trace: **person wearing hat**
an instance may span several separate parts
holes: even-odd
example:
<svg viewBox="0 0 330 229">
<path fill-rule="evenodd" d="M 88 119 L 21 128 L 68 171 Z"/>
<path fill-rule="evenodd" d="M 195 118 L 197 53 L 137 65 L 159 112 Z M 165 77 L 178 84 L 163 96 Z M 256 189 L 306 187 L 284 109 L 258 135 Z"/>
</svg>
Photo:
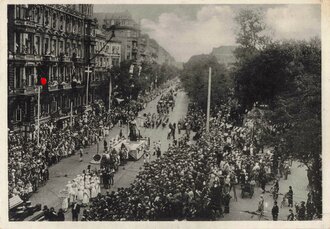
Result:
<svg viewBox="0 0 330 229">
<path fill-rule="evenodd" d="M 64 212 L 62 208 L 61 207 L 58 211 L 57 216 L 57 221 L 65 221 L 65 217 Z"/>
<path fill-rule="evenodd" d="M 287 221 L 294 221 L 295 219 L 295 217 L 292 209 L 289 209 L 289 215 L 287 217 Z"/>
<path fill-rule="evenodd" d="M 286 195 L 288 200 L 288 207 L 291 207 L 292 209 L 293 205 L 293 193 L 292 186 L 289 186 L 289 190 Z"/>
<path fill-rule="evenodd" d="M 259 199 L 257 212 L 260 213 L 259 217 L 259 221 L 263 215 L 264 211 L 264 200 L 263 195 L 260 195 L 260 199 Z"/>
<path fill-rule="evenodd" d="M 278 220 L 279 208 L 277 204 L 277 200 L 276 202 L 275 200 L 274 205 L 272 209 L 272 213 L 273 221 L 277 221 Z"/>
<path fill-rule="evenodd" d="M 52 207 L 51 206 L 49 213 L 49 221 L 57 221 L 58 215 L 57 217 L 57 213 L 56 213 L 54 208 Z"/>
<path fill-rule="evenodd" d="M 298 211 L 298 220 L 305 220 L 305 216 L 306 210 L 305 203 L 306 202 L 302 201 Z"/>
<path fill-rule="evenodd" d="M 72 205 L 72 221 L 78 221 L 80 210 L 80 206 L 75 200 Z"/>
</svg>

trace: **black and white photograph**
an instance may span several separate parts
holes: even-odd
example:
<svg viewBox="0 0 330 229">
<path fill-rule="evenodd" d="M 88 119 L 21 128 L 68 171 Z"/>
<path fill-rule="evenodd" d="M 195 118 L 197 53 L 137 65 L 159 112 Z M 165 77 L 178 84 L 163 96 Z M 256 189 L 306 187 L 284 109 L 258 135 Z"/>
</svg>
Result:
<svg viewBox="0 0 330 229">
<path fill-rule="evenodd" d="M 149 221 L 253 221 L 257 223 L 275 221 L 309 221 L 322 222 L 325 216 L 323 196 L 327 193 L 323 183 L 324 162 L 322 104 L 323 97 L 322 48 L 323 42 L 321 30 L 321 4 L 209 4 L 201 2 L 197 4 L 123 4 L 117 3 L 91 4 L 13 4 L 9 1 L 6 6 L 7 16 L 6 25 L 7 47 L 5 64 L 7 69 L 6 89 L 6 122 L 2 129 L 7 145 L 3 152 L 6 156 L 4 175 L 6 179 L 7 215 L 9 223 L 20 221 L 50 222 Z"/>
</svg>

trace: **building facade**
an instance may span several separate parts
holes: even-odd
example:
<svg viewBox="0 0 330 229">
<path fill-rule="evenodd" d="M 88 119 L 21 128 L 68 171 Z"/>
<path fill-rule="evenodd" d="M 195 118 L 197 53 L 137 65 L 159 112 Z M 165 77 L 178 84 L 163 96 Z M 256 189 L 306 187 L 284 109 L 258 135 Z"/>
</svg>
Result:
<svg viewBox="0 0 330 229">
<path fill-rule="evenodd" d="M 139 60 L 139 43 L 138 43 L 140 35 L 140 25 L 134 21 L 131 15 L 128 11 L 124 11 L 126 12 L 111 13 L 95 15 L 96 17 L 99 16 L 98 18 L 100 22 L 103 22 L 103 27 L 106 32 L 105 32 L 109 37 L 112 32 L 111 30 L 114 29 L 115 36 L 117 41 L 121 43 L 121 61 L 128 60 L 132 60 L 138 62 Z"/>
<path fill-rule="evenodd" d="M 140 57 L 142 61 L 153 62 L 157 63 L 161 65 L 162 64 L 174 65 L 175 64 L 175 60 L 163 47 L 158 44 L 156 40 L 152 39 L 146 34 L 141 34 L 140 38 L 139 39 L 139 44 Z"/>
<path fill-rule="evenodd" d="M 48 84 L 48 90 L 41 92 L 41 121 L 44 121 L 65 115 L 70 111 L 71 105 L 76 109 L 86 103 L 86 76 L 85 69 L 87 65 L 93 66 L 96 60 L 90 61 L 95 52 L 95 41 L 96 37 L 95 28 L 95 22 L 93 18 L 93 5 L 79 4 L 81 5 L 8 5 L 8 124 L 11 129 L 20 128 L 29 128 L 31 123 L 35 123 L 37 116 L 37 78 L 40 73 L 40 69 L 43 69 L 43 77 L 46 77 Z M 93 87 L 98 86 L 91 83 L 90 88 L 89 101 L 94 100 Z M 92 83 L 95 78 L 92 72 L 91 81 Z"/>
</svg>

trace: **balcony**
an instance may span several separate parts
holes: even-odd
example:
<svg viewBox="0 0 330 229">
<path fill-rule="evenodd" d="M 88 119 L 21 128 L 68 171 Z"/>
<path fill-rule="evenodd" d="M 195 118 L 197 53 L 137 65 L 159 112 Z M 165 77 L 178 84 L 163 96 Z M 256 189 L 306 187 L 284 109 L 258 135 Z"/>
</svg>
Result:
<svg viewBox="0 0 330 229">
<path fill-rule="evenodd" d="M 58 83 L 54 81 L 55 82 L 51 82 L 48 86 L 48 90 L 51 92 L 53 91 L 57 91 L 59 88 Z"/>
<path fill-rule="evenodd" d="M 36 26 L 35 22 L 28 19 L 22 20 L 24 19 L 15 19 L 15 21 L 14 22 L 18 29 L 19 28 L 21 31 L 26 32 L 33 32 L 31 33 L 35 32 Z"/>
<path fill-rule="evenodd" d="M 33 86 L 29 86 L 25 87 L 16 89 L 14 89 L 14 93 L 20 95 L 31 95 L 37 93 L 38 89 L 37 91 L 37 87 Z"/>
<path fill-rule="evenodd" d="M 46 61 L 57 61 L 57 59 L 54 55 L 48 54 L 47 54 L 43 56 L 43 60 Z"/>
<path fill-rule="evenodd" d="M 58 85 L 58 88 L 63 90 L 67 90 L 72 88 L 71 85 L 71 84 L 64 82 L 62 82 L 62 83 Z"/>
<path fill-rule="evenodd" d="M 13 59 L 16 60 L 35 61 L 39 61 L 41 60 L 41 56 L 40 55 L 36 55 L 27 53 L 23 53 L 19 52 L 21 53 L 15 52 L 17 53 L 13 53 Z"/>
<path fill-rule="evenodd" d="M 67 55 L 63 53 L 60 53 L 58 60 L 61 62 L 71 62 L 70 57 Z"/>
</svg>

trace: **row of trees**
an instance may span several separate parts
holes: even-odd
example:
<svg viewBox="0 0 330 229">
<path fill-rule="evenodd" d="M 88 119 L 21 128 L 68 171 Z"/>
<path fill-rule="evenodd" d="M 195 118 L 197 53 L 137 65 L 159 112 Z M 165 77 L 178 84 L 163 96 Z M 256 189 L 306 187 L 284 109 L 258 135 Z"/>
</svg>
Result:
<svg viewBox="0 0 330 229">
<path fill-rule="evenodd" d="M 309 184 L 310 189 L 314 192 L 313 199 L 319 213 L 322 214 L 322 162 L 321 145 L 322 141 L 321 134 L 321 42 L 319 38 L 315 38 L 308 41 L 273 41 L 268 37 L 264 35 L 265 26 L 263 22 L 263 14 L 250 10 L 244 10 L 235 18 L 240 26 L 237 38 L 239 45 L 235 53 L 237 61 L 232 73 L 235 78 L 235 94 L 242 114 L 252 108 L 255 103 L 267 105 L 266 118 L 273 127 L 272 131 L 264 130 L 263 142 L 269 146 L 275 147 L 283 157 L 289 156 L 303 163 L 307 168 Z"/>
<path fill-rule="evenodd" d="M 171 65 L 165 63 L 161 65 L 157 63 L 153 62 L 142 62 L 140 66 L 135 65 L 133 69 L 133 74 L 130 70 L 133 64 L 133 60 L 126 60 L 121 62 L 120 66 L 114 66 L 108 74 L 109 80 L 111 76 L 112 84 L 112 93 L 114 98 L 124 99 L 125 102 L 129 102 L 131 100 L 136 100 L 138 96 L 147 92 L 151 90 L 151 88 L 157 87 L 165 82 L 178 76 L 178 69 Z M 99 97 L 108 98 L 109 92 L 109 84 L 104 84 L 102 89 L 99 92 L 104 94 Z M 107 105 L 109 101 L 105 101 Z"/>
<path fill-rule="evenodd" d="M 212 104 L 218 104 L 231 98 L 237 101 L 237 106 L 231 108 L 240 114 L 236 117 L 244 117 L 246 113 L 252 109 L 256 103 L 266 105 L 265 117 L 272 129 L 263 129 L 261 142 L 275 148 L 284 156 L 290 156 L 304 164 L 308 170 L 309 187 L 314 191 L 313 199 L 319 213 L 322 213 L 322 175 L 321 138 L 321 41 L 317 38 L 306 41 L 274 41 L 265 34 L 266 26 L 263 22 L 263 14 L 259 11 L 247 9 L 240 12 L 235 19 L 238 25 L 237 38 L 238 46 L 235 51 L 236 64 L 229 70 L 224 66 L 217 63 L 215 57 L 208 55 L 193 56 L 185 65 L 180 77 L 189 96 L 202 107 L 206 109 L 207 95 L 208 67 L 212 67 L 213 71 L 212 78 Z"/>
<path fill-rule="evenodd" d="M 218 63 L 217 59 L 213 56 L 209 55 L 198 55 L 190 58 L 188 62 L 184 64 L 183 69 L 180 75 L 180 78 L 184 88 L 187 93 L 191 98 L 194 101 L 202 108 L 206 110 L 207 97 L 208 89 L 208 82 L 209 66 L 212 70 L 211 99 L 213 104 L 220 104 L 228 98 L 232 91 L 233 85 L 233 81 L 227 69 L 224 65 Z"/>
</svg>

